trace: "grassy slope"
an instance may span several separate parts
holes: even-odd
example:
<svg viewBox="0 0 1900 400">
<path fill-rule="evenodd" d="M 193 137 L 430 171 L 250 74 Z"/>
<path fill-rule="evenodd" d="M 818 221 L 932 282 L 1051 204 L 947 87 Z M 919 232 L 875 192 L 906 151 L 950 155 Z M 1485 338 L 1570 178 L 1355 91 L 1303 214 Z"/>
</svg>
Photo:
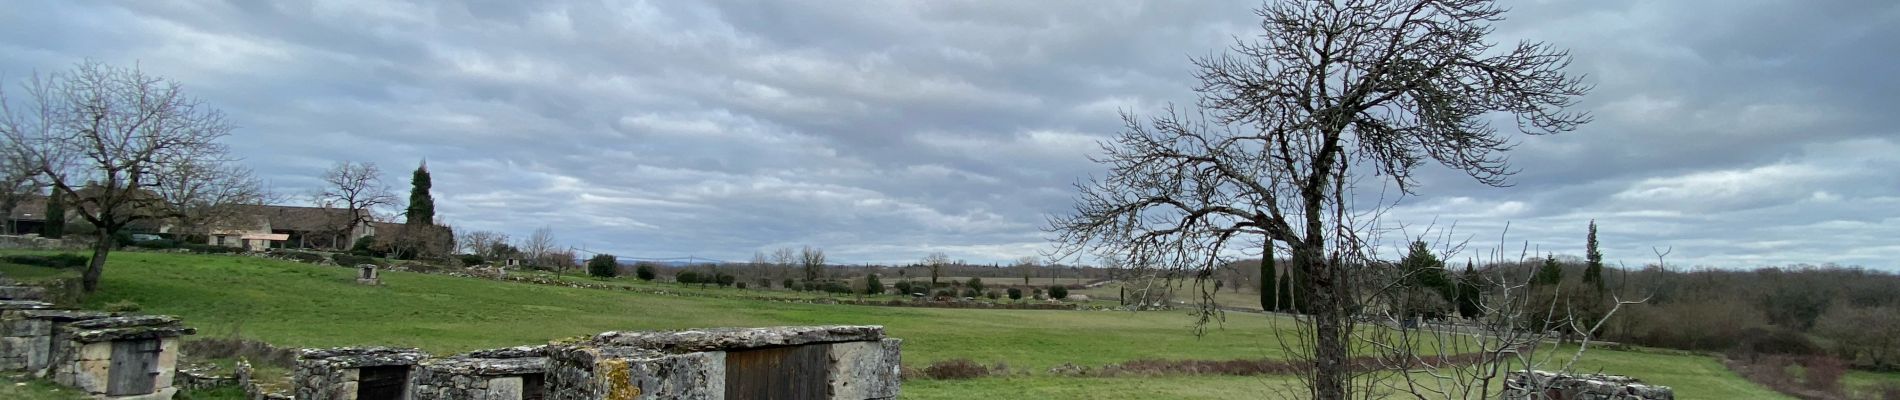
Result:
<svg viewBox="0 0 1900 400">
<path fill-rule="evenodd" d="M 141 304 L 147 312 L 181 315 L 205 335 L 241 334 L 290 346 L 393 345 L 420 347 L 437 353 L 545 342 L 549 339 L 616 330 L 815 324 L 882 324 L 892 336 L 905 339 L 905 364 L 916 368 L 946 358 L 970 358 L 983 363 L 1006 362 L 1017 370 L 1041 371 L 1064 362 L 1095 366 L 1138 358 L 1228 359 L 1282 356 L 1264 316 L 1230 313 L 1227 327 L 1197 338 L 1187 332 L 1192 319 L 1180 313 L 929 309 L 798 304 L 730 299 L 650 295 L 615 291 L 575 289 L 395 272 L 384 274 L 385 287 L 353 285 L 351 270 L 252 258 L 123 252 L 114 254 L 100 292 L 88 300 L 91 307 L 126 299 Z M 988 394 L 1040 393 L 1049 398 L 1230 398 L 1292 384 L 1284 377 L 1067 378 L 1042 376 L 958 381 L 908 381 L 906 398 L 941 398 Z M 1676 387 L 1683 398 L 1775 398 L 1772 394 L 1733 375 L 1711 358 L 1595 350 L 1581 368 L 1629 374 Z"/>
<path fill-rule="evenodd" d="M 1223 288 L 1215 292 L 1211 285 L 1203 289 L 1214 293 L 1214 303 L 1221 306 L 1235 308 L 1257 310 L 1261 309 L 1259 293 L 1245 286 L 1237 290 L 1233 288 Z M 1203 288 L 1196 287 L 1192 282 L 1178 282 L 1173 285 L 1176 300 L 1184 302 L 1195 302 L 1201 297 Z M 1122 294 L 1121 289 L 1123 282 L 1114 282 L 1095 288 L 1078 290 L 1074 293 L 1085 294 L 1095 298 L 1117 298 Z M 1160 290 L 1164 285 L 1156 284 L 1156 290 Z"/>
</svg>

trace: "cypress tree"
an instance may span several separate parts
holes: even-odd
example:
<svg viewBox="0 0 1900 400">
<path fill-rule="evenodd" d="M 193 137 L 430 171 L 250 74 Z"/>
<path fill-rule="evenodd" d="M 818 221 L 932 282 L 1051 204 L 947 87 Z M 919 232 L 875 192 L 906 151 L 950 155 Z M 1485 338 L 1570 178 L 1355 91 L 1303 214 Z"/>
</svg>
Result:
<svg viewBox="0 0 1900 400">
<path fill-rule="evenodd" d="M 42 237 L 53 239 L 58 239 L 62 237 L 65 226 L 65 206 L 63 197 L 58 194 L 57 190 L 53 190 L 47 198 L 44 217 L 45 221 L 41 233 Z"/>
<path fill-rule="evenodd" d="M 1590 220 L 1587 237 L 1586 252 L 1587 266 L 1583 278 L 1585 282 L 1591 284 L 1600 296 L 1605 290 L 1602 274 L 1603 263 L 1601 254 L 1598 247 L 1597 230 L 1594 220 Z"/>
<path fill-rule="evenodd" d="M 435 212 L 433 199 L 430 192 L 432 184 L 429 172 L 426 167 L 426 159 L 414 172 L 412 176 L 412 189 L 406 213 L 407 217 L 406 224 L 412 226 L 428 225 L 433 224 Z"/>
<path fill-rule="evenodd" d="M 1560 264 L 1554 259 L 1554 255 L 1548 255 L 1542 266 L 1535 275 L 1533 284 L 1546 285 L 1558 284 L 1562 282 L 1562 270 Z"/>
<path fill-rule="evenodd" d="M 1456 304 L 1460 316 L 1467 318 L 1477 318 L 1483 316 L 1483 310 L 1481 306 L 1481 290 L 1478 284 L 1479 279 L 1473 267 L 1472 263 L 1468 260 L 1466 268 L 1457 283 L 1457 299 Z"/>
<path fill-rule="evenodd" d="M 1261 306 L 1264 311 L 1278 311 L 1277 303 L 1278 295 L 1277 268 L 1275 268 L 1274 251 L 1273 247 L 1270 243 L 1266 248 L 1260 269 L 1261 280 L 1260 291 Z"/>
</svg>

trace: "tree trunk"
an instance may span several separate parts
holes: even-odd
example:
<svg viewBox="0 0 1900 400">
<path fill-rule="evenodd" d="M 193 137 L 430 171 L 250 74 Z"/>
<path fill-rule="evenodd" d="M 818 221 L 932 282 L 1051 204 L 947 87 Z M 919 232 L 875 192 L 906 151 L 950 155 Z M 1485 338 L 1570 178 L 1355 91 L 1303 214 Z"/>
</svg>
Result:
<svg viewBox="0 0 1900 400">
<path fill-rule="evenodd" d="M 1304 249 L 1295 251 L 1295 267 L 1306 269 L 1306 273 L 1298 274 L 1301 280 L 1294 284 L 1304 286 L 1305 296 L 1295 301 L 1300 303 L 1303 312 L 1310 313 L 1315 329 L 1312 389 L 1315 399 L 1326 400 L 1341 400 L 1346 399 L 1349 373 L 1347 364 L 1348 354 L 1343 308 L 1335 288 L 1338 283 L 1335 275 L 1318 250 Z"/>
<path fill-rule="evenodd" d="M 82 288 L 84 293 L 89 294 L 94 293 L 98 287 L 108 255 L 114 246 L 112 234 L 103 229 L 99 229 L 96 233 L 94 251 L 88 266 L 82 277 Z"/>
</svg>

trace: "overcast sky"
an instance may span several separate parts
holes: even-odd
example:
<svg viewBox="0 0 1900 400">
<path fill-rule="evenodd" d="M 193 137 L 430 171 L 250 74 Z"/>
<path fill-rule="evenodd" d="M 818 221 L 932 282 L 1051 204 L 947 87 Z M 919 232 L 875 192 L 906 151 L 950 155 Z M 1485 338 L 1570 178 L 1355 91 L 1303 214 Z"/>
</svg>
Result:
<svg viewBox="0 0 1900 400">
<path fill-rule="evenodd" d="M 1071 209 L 1075 180 L 1107 170 L 1085 158 L 1119 128 L 1118 110 L 1146 113 L 1194 101 L 1189 57 L 1222 51 L 1234 37 L 1257 34 L 1252 2 L 1099 1 L 977 2 L 809 1 L 481 1 L 465 4 L 358 1 L 109 2 L 17 1 L 0 10 L 0 72 L 8 85 L 91 58 L 171 78 L 224 111 L 241 127 L 227 141 L 277 191 L 302 195 L 317 190 L 318 176 L 337 159 L 378 163 L 393 190 L 407 194 L 408 172 L 426 157 L 433 175 L 439 213 L 460 230 L 495 230 L 521 237 L 546 224 L 563 243 L 626 256 L 747 260 L 754 251 L 813 244 L 841 263 L 910 262 L 936 250 L 973 262 L 1004 262 L 1045 249 L 1044 217 Z M 1587 221 L 1597 219 L 1606 258 L 1635 265 L 1654 259 L 1650 246 L 1673 246 L 1671 265 L 1734 267 L 1827 262 L 1900 269 L 1900 74 L 1900 3 L 1889 1 L 1504 1 L 1513 11 L 1494 36 L 1501 40 L 1538 39 L 1573 50 L 1573 67 L 1597 88 L 1581 104 L 1598 119 L 1570 135 L 1525 138 L 1511 158 L 1523 171 L 1509 188 L 1489 188 L 1437 166 L 1427 166 L 1417 197 L 1408 198 L 1386 219 L 1415 236 L 1428 224 L 1457 226 L 1456 237 L 1494 244 L 1507 221 L 1512 249 L 1528 241 L 1542 250 L 1581 255 Z"/>
</svg>

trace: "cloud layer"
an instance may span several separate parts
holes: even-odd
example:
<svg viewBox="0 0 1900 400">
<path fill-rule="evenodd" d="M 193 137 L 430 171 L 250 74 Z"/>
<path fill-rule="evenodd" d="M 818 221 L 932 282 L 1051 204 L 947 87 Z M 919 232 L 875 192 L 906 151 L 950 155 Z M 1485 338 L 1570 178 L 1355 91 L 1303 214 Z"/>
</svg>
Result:
<svg viewBox="0 0 1900 400">
<path fill-rule="evenodd" d="M 0 12 L 0 69 L 10 85 L 26 74 L 61 70 L 87 57 L 174 78 L 231 115 L 242 127 L 229 143 L 280 192 L 307 193 L 334 159 L 378 162 L 399 191 L 416 161 L 429 159 L 441 214 L 461 229 L 497 230 L 521 236 L 545 224 L 565 243 L 628 256 L 745 259 L 755 250 L 807 245 L 826 248 L 837 262 L 906 262 L 936 250 L 975 262 L 1008 261 L 1044 249 L 1043 216 L 1070 207 L 1073 181 L 1105 170 L 1087 160 L 1097 141 L 1117 132 L 1119 110 L 1145 112 L 1192 100 L 1189 57 L 1220 51 L 1237 35 L 1252 34 L 1252 3 L 1094 2 L 581 1 L 448 3 L 383 1 L 247 2 L 32 2 Z M 1900 267 L 1900 123 L 1895 111 L 1900 80 L 1888 73 L 1900 46 L 1900 6 L 1889 2 L 1515 2 L 1498 38 L 1545 40 L 1573 50 L 1575 65 L 1598 88 L 1583 104 L 1598 120 L 1573 134 L 1525 139 L 1512 158 L 1523 170 L 1511 188 L 1489 188 L 1437 168 L 1424 174 L 1419 197 L 1407 198 L 1387 220 L 1411 235 L 1456 224 L 1455 236 L 1493 244 L 1507 221 L 1512 252 L 1526 240 L 1547 251 L 1580 254 L 1585 223 L 1598 220 L 1608 258 L 1636 264 L 1652 259 L 1649 246 L 1674 246 L 1671 264 L 1741 267 L 1802 262 Z"/>
</svg>

